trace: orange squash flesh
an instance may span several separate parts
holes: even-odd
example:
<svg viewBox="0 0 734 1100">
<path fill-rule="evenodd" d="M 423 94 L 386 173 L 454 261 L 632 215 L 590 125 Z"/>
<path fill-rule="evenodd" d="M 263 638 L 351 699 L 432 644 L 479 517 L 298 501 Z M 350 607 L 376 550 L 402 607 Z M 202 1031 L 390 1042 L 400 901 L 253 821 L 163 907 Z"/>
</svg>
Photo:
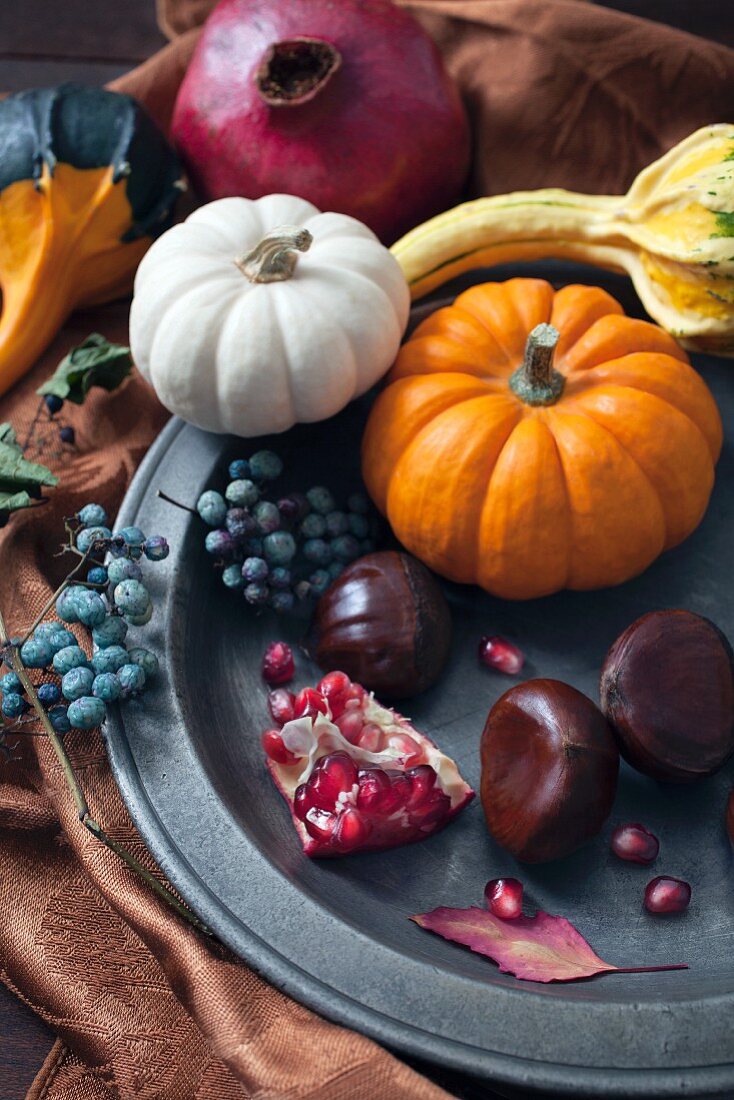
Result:
<svg viewBox="0 0 734 1100">
<path fill-rule="evenodd" d="M 512 599 L 536 598 L 564 588 L 584 590 L 619 584 L 643 571 L 660 553 L 684 540 L 700 522 L 709 500 L 722 441 L 721 421 L 713 397 L 675 340 L 655 325 L 626 317 L 617 301 L 598 287 L 568 286 L 557 292 L 543 280 L 516 279 L 473 287 L 423 322 L 405 344 L 370 415 L 363 442 L 363 472 L 367 488 L 404 546 L 437 572 L 455 581 L 478 584 L 493 594 Z M 528 405 L 510 388 L 509 379 L 521 365 L 531 329 L 548 322 L 560 332 L 553 366 L 565 377 L 563 392 L 553 405 Z"/>
</svg>

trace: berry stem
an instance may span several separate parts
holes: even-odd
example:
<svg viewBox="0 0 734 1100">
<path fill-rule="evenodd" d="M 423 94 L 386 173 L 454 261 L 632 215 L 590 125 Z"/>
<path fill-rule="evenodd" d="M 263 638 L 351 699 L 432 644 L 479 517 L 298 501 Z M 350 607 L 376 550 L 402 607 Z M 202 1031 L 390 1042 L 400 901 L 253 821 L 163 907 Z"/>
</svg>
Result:
<svg viewBox="0 0 734 1100">
<path fill-rule="evenodd" d="M 198 516 L 198 514 L 195 509 L 190 507 L 171 497 L 160 489 L 158 489 L 155 494 L 163 500 L 183 510 L 187 511 L 193 515 Z"/>
<path fill-rule="evenodd" d="M 182 918 L 199 931 L 209 936 L 214 934 L 182 902 L 123 846 L 109 836 L 91 816 L 87 800 L 62 741 L 56 732 L 36 693 L 34 684 L 20 658 L 19 645 L 10 642 L 2 611 L 0 609 L 0 646 L 9 659 L 10 666 L 20 680 L 39 721 L 55 752 L 77 809 L 80 822 L 89 832 L 121 858 L 130 869 L 146 882 L 148 886 Z M 71 574 L 59 589 L 59 594 L 71 578 Z M 76 568 L 81 568 L 83 561 Z"/>
</svg>

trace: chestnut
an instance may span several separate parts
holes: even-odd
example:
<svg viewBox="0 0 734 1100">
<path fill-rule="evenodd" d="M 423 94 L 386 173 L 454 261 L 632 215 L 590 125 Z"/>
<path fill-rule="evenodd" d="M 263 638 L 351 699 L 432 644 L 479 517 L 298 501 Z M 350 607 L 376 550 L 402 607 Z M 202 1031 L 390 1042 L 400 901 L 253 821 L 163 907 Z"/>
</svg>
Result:
<svg viewBox="0 0 734 1100">
<path fill-rule="evenodd" d="M 710 775 L 719 769 L 734 750 L 734 654 L 725 636 L 710 620 L 686 610 L 667 610 L 648 613 L 631 624 L 613 643 L 603 665 L 600 690 L 602 708 L 616 734 L 622 755 L 637 770 L 657 780 L 684 782 Z"/>
<path fill-rule="evenodd" d="M 535 679 L 510 688 L 491 708 L 481 739 L 481 799 L 489 831 L 499 844 L 525 863 L 541 863 L 562 857 L 577 849 L 600 831 L 611 810 L 618 778 L 619 754 L 609 723 L 591 700 L 569 684 L 549 679 Z"/>
<path fill-rule="evenodd" d="M 318 601 L 307 645 L 310 654 L 325 671 L 340 670 L 381 697 L 401 698 L 414 695 L 428 688 L 439 676 L 447 660 L 451 642 L 451 617 L 446 599 L 436 579 L 418 560 L 405 552 L 383 551 L 367 555 L 350 564 L 329 587 Z"/>
</svg>

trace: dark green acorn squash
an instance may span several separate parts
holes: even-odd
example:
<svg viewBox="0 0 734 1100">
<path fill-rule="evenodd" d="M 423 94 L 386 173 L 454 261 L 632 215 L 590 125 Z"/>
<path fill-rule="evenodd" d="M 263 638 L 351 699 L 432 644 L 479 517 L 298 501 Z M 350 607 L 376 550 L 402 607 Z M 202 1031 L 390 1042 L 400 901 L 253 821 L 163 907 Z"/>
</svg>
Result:
<svg viewBox="0 0 734 1100">
<path fill-rule="evenodd" d="M 0 101 L 0 287 L 3 293 L 0 320 L 0 395 L 28 370 L 75 308 L 101 303 L 131 292 L 136 267 L 154 238 L 170 225 L 174 204 L 184 186 L 180 162 L 148 115 L 131 97 L 97 88 L 66 84 L 57 87 L 20 92 Z"/>
</svg>

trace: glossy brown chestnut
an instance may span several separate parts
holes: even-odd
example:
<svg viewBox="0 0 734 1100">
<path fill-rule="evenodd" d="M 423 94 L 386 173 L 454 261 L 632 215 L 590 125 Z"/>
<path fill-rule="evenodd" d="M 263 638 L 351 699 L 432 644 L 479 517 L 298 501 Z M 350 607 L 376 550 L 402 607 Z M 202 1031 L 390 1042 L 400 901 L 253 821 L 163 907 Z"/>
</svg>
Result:
<svg viewBox="0 0 734 1100">
<path fill-rule="evenodd" d="M 308 643 L 309 652 L 321 668 L 327 671 L 338 669 L 380 696 L 398 698 L 415 695 L 429 687 L 439 676 L 446 662 L 451 642 L 451 618 L 447 602 L 435 578 L 418 560 L 404 552 L 386 551 L 366 555 L 348 566 L 326 591 L 317 603 Z"/>
<path fill-rule="evenodd" d="M 588 697 L 566 683 L 548 679 L 533 679 L 510 689 L 495 703 L 487 719 L 481 742 L 481 799 L 489 831 L 498 842 L 520 860 L 531 863 L 547 862 L 571 853 L 600 831 L 610 812 L 617 785 L 619 754 L 611 729 L 601 712 Z"/>
<path fill-rule="evenodd" d="M 707 776 L 718 770 L 734 750 L 734 655 L 726 638 L 710 620 L 685 610 L 666 610 L 645 614 L 622 633 L 609 650 L 602 669 L 600 693 L 602 709 L 615 730 L 622 754 L 634 768 L 658 780 L 684 782 Z"/>
</svg>

